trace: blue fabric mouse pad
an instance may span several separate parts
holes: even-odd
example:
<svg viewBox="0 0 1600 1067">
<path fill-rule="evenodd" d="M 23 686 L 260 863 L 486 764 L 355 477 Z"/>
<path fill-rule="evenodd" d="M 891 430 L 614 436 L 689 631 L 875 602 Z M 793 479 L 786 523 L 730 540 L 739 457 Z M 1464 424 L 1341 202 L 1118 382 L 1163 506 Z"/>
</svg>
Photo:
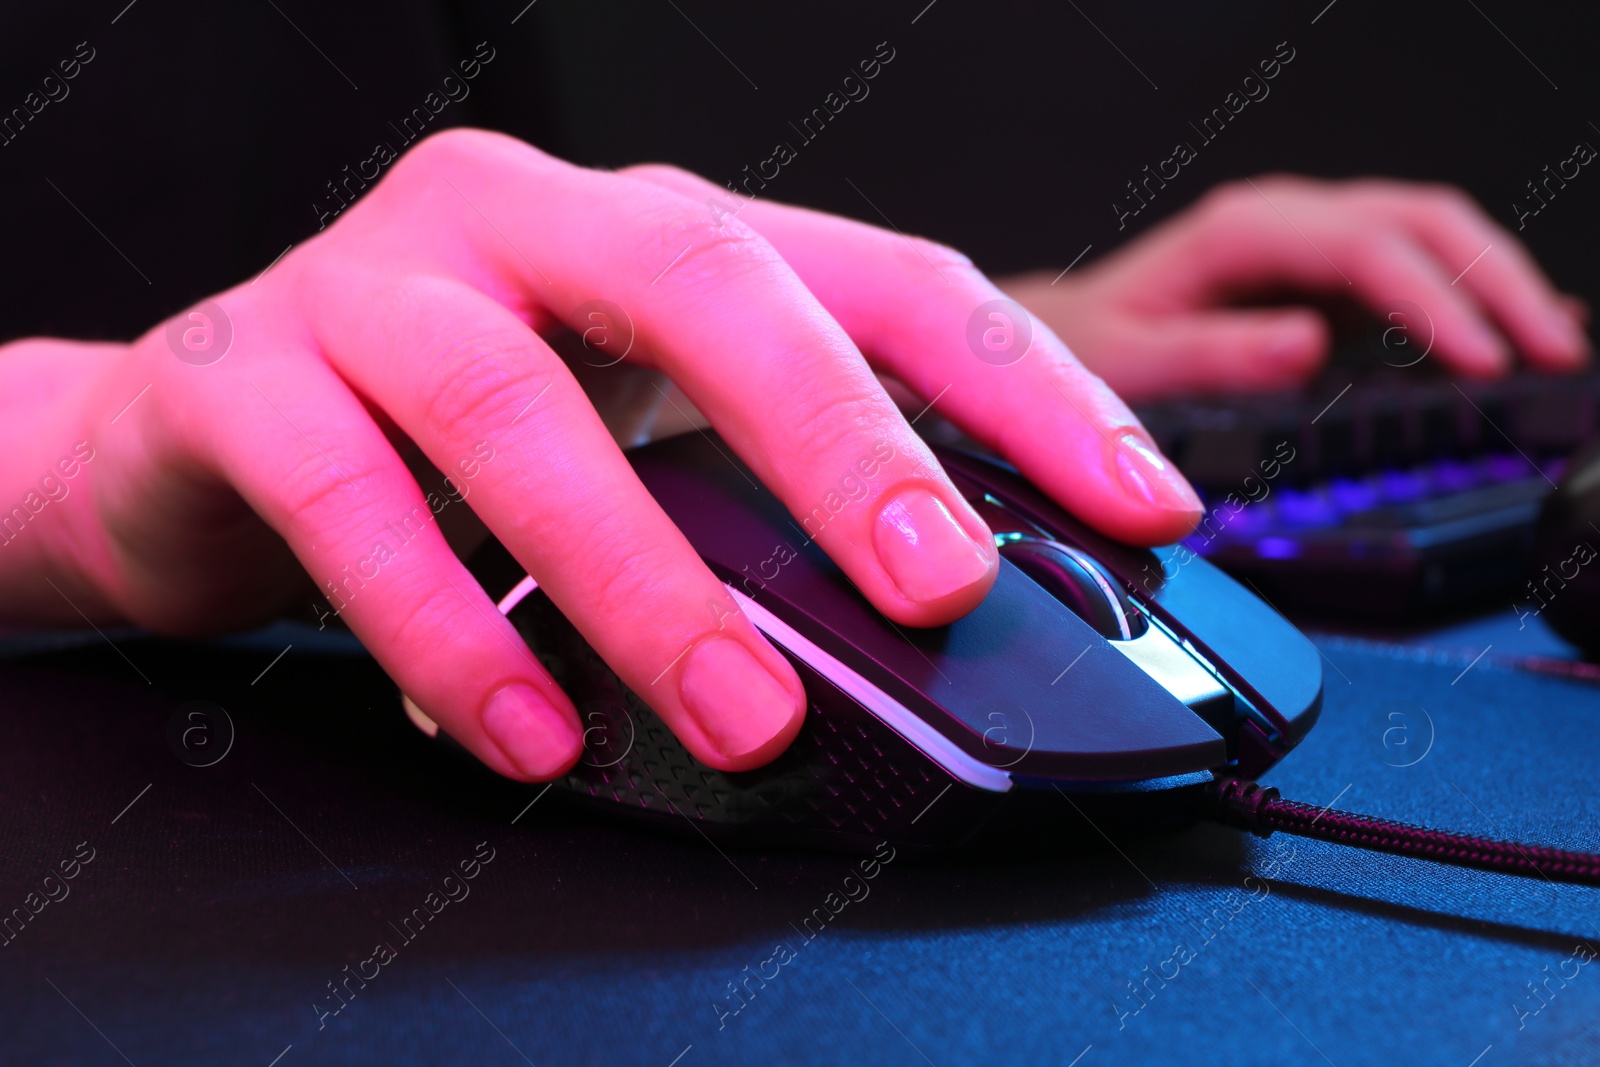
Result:
<svg viewBox="0 0 1600 1067">
<path fill-rule="evenodd" d="M 1048 841 L 997 858 L 932 862 L 887 855 L 866 874 L 859 859 L 812 853 L 718 851 L 696 835 L 661 836 L 584 815 L 445 759 L 402 719 L 393 687 L 364 655 L 308 649 L 292 632 L 284 641 L 205 646 L 126 639 L 0 663 L 0 778 L 6 803 L 0 857 L 0 1062 L 22 1064 L 590 1064 L 689 1067 L 710 1064 L 967 1064 L 1468 1065 L 1591 1063 L 1600 1031 L 1600 895 L 1589 889 L 1448 868 L 1279 836 L 1265 841 L 1209 825 L 1095 851 L 1065 851 Z M 1600 690 L 1565 680 L 1324 637 L 1328 697 L 1321 725 L 1268 779 L 1290 797 L 1399 819 L 1580 849 L 1600 848 L 1594 791 Z"/>
</svg>

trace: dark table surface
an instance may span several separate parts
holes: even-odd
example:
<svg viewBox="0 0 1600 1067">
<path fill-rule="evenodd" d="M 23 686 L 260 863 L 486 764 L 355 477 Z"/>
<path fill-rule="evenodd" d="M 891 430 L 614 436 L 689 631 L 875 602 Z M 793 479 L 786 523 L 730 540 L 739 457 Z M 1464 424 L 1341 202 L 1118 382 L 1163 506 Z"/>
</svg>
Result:
<svg viewBox="0 0 1600 1067">
<path fill-rule="evenodd" d="M 795 930 L 855 866 L 845 856 L 717 851 L 697 837 L 659 836 L 586 816 L 442 758 L 401 717 L 392 685 L 357 648 L 287 625 L 244 639 L 195 646 L 121 634 L 23 655 L 18 641 L 0 667 L 1 914 L 54 895 L 0 950 L 0 1062 L 8 1064 L 613 1064 L 661 1067 L 730 1063 L 1059 1064 L 1439 1064 L 1453 1067 L 1592 1062 L 1600 1027 L 1600 978 L 1578 943 L 1600 943 L 1600 895 L 1593 890 L 1446 868 L 1279 836 L 1265 841 L 1209 825 L 1096 851 L 1066 851 L 1046 840 L 1016 854 L 942 862 L 894 861 L 812 941 Z M 1323 722 L 1269 780 L 1291 797 L 1416 822 L 1581 849 L 1595 848 L 1600 807 L 1592 793 L 1600 687 L 1512 668 L 1501 654 L 1569 654 L 1537 625 L 1520 631 L 1509 610 L 1398 640 L 1319 635 L 1328 688 Z M 181 762 L 168 731 L 175 711 L 194 699 L 221 705 L 235 731 L 230 748 L 208 767 Z M 409 941 L 398 926 L 473 855 L 492 855 Z M 377 973 L 335 1016 L 329 987 L 349 966 Z M 778 942 L 793 956 L 739 1005 L 728 986 L 771 964 Z M 187 749 L 218 755 L 225 724 Z M 398 947 L 384 965 L 363 964 L 379 941 Z M 70 882 L 45 876 L 89 850 Z"/>
</svg>

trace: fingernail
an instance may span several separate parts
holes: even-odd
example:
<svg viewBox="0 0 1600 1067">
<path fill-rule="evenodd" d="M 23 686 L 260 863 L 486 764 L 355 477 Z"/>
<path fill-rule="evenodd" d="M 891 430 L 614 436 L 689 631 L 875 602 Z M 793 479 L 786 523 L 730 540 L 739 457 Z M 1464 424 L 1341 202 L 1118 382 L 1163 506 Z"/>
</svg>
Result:
<svg viewBox="0 0 1600 1067">
<path fill-rule="evenodd" d="M 790 689 L 775 677 L 739 640 L 721 635 L 704 640 L 689 653 L 678 684 L 684 705 L 714 747 L 729 759 L 741 757 L 771 742 L 802 711 Z"/>
<path fill-rule="evenodd" d="M 1122 434 L 1114 451 L 1117 473 L 1126 493 L 1143 504 L 1165 510 L 1198 513 L 1203 509 L 1200 500 L 1181 474 L 1142 434 L 1130 431 Z"/>
<path fill-rule="evenodd" d="M 984 580 L 993 563 L 977 542 L 972 539 L 941 500 L 926 488 L 911 488 L 895 496 L 880 511 L 874 532 L 874 543 L 880 562 L 900 592 L 907 598 L 922 603 L 934 602 Z"/>
<path fill-rule="evenodd" d="M 582 743 L 577 725 L 560 709 L 552 705 L 534 687 L 519 683 L 505 686 L 493 694 L 481 718 L 484 731 L 513 765 L 530 777 L 547 778 L 560 772 L 571 763 Z"/>
</svg>

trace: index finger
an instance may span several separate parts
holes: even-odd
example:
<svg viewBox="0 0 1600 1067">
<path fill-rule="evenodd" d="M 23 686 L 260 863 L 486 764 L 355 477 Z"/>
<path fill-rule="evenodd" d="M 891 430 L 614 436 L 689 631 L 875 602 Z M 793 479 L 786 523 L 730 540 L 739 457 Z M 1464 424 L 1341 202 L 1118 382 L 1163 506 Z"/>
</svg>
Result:
<svg viewBox="0 0 1600 1067">
<path fill-rule="evenodd" d="M 797 537 L 818 542 L 877 608 L 898 622 L 923 626 L 947 623 L 977 605 L 994 581 L 999 559 L 992 535 L 888 397 L 853 343 L 771 245 L 742 221 L 714 218 L 701 203 L 637 178 L 573 168 L 509 138 L 476 134 L 429 142 L 438 146 L 405 172 L 408 195 L 437 201 L 442 209 L 412 246 L 439 267 L 506 301 L 508 291 L 570 321 L 586 302 L 603 299 L 623 307 L 638 337 L 629 358 L 665 369 L 796 519 Z M 462 249 L 477 253 L 464 271 Z"/>
<path fill-rule="evenodd" d="M 1002 294 L 965 256 L 941 246 L 853 220 L 759 200 L 739 209 L 769 238 L 837 321 L 862 344 L 872 362 L 912 388 L 972 437 L 1004 454 L 1031 480 L 1102 532 L 1131 543 L 1158 544 L 1177 540 L 1192 530 L 1201 503 L 1125 404 L 1042 323 Z M 695 196 L 722 192 L 702 180 L 668 168 L 646 167 L 634 171 Z M 987 348 L 991 332 L 1004 351 Z"/>
</svg>

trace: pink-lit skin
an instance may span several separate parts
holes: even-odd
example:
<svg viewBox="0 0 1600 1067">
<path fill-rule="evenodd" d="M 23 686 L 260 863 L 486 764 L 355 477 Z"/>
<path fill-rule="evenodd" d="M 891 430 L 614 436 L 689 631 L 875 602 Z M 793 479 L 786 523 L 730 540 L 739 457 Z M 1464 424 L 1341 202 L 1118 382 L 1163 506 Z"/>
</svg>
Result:
<svg viewBox="0 0 1600 1067">
<path fill-rule="evenodd" d="M 1182 537 L 1199 515 L 1181 475 L 1155 451 L 1127 407 L 1037 318 L 1026 355 L 1004 367 L 976 358 L 966 333 L 973 310 L 1003 294 L 958 253 L 871 226 L 734 195 L 672 168 L 642 167 L 613 174 L 576 168 L 502 135 L 454 130 L 419 144 L 357 203 L 263 274 L 213 297 L 232 321 L 232 348 L 209 366 L 176 359 L 162 323 L 130 345 L 31 339 L 0 348 L 0 510 L 29 499 L 41 477 L 80 441 L 93 453 L 18 533 L 0 540 L 0 612 L 8 623 L 59 625 L 137 623 L 167 634 L 199 635 L 254 625 L 306 604 L 367 560 L 384 529 L 430 506 L 410 465 L 421 456 L 448 474 L 486 442 L 495 458 L 476 467 L 464 503 L 511 551 L 620 675 L 706 764 L 735 771 L 767 763 L 795 737 L 806 706 L 798 676 L 747 619 L 638 481 L 574 374 L 544 340 L 579 326 L 575 309 L 601 299 L 625 309 L 638 333 L 627 362 L 667 373 L 798 520 L 824 513 L 816 539 L 872 602 L 901 626 L 936 626 L 969 612 L 992 586 L 998 565 L 991 534 L 950 482 L 873 373 L 884 373 L 1004 455 L 1085 519 L 1115 537 L 1153 545 Z M 577 760 L 582 733 L 574 708 L 446 544 L 441 516 L 370 572 L 339 614 L 401 688 L 437 723 L 499 773 L 525 780 L 549 779 Z M 713 193 L 738 214 L 709 210 Z"/>
<path fill-rule="evenodd" d="M 1428 357 L 1467 377 L 1492 377 L 1510 370 L 1512 349 L 1521 353 L 1530 365 L 1549 370 L 1572 370 L 1588 360 L 1587 309 L 1579 299 L 1557 292 L 1518 239 L 1457 188 L 1382 180 L 1326 181 L 1276 174 L 1219 186 L 1187 210 L 1150 229 L 1118 252 L 1059 277 L 1055 271 L 1003 280 L 1001 286 L 1069 342 L 1076 354 L 1122 396 L 1134 402 L 1197 389 L 1277 389 L 1305 379 L 1319 366 L 1329 350 L 1330 330 L 1322 314 L 1309 307 L 1240 307 L 1253 298 L 1298 294 L 1362 304 L 1381 317 L 1398 300 L 1423 309 L 1435 341 Z M 1397 365 L 1418 348 L 1395 351 Z"/>
</svg>

